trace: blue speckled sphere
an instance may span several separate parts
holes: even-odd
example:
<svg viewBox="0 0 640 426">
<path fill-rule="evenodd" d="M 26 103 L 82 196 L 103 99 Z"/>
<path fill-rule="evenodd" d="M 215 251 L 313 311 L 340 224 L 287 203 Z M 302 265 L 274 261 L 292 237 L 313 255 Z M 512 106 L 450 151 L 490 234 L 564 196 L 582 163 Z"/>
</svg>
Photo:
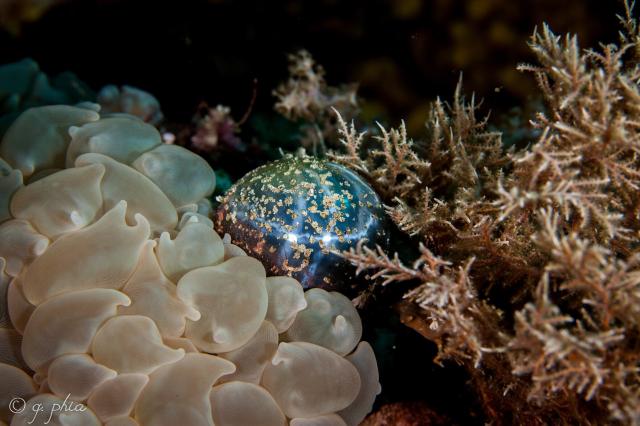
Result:
<svg viewBox="0 0 640 426">
<path fill-rule="evenodd" d="M 300 281 L 305 288 L 315 287 L 352 293 L 356 285 L 355 268 L 349 262 L 330 252 L 334 250 L 346 250 L 354 246 L 362 239 L 367 239 L 367 245 L 380 244 L 383 248 L 388 245 L 389 238 L 384 210 L 380 199 L 370 186 L 358 175 L 342 165 L 310 157 L 286 157 L 253 170 L 231 187 L 223 199 L 216 216 L 217 232 L 230 234 L 233 243 L 244 249 L 248 254 L 261 260 L 265 266 L 269 275 L 289 275 Z"/>
</svg>

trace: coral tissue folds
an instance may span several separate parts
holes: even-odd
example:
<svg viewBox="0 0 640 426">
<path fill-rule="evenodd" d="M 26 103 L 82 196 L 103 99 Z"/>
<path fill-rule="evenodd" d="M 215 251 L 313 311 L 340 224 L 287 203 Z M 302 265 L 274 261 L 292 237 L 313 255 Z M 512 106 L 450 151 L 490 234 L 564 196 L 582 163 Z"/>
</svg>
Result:
<svg viewBox="0 0 640 426">
<path fill-rule="evenodd" d="M 0 147 L 0 307 L 0 424 L 111 425 L 356 425 L 366 416 L 379 390 L 376 361 L 370 345 L 360 341 L 362 327 L 358 314 L 344 295 L 319 289 L 304 293 L 302 286 L 291 277 L 267 277 L 262 264 L 222 238 L 213 229 L 208 198 L 215 186 L 215 175 L 205 161 L 181 147 L 163 144 L 157 129 L 128 114 L 100 115 L 97 106 L 89 104 L 80 107 L 54 106 L 31 109 L 21 115 L 6 134 Z M 54 410 L 66 399 L 82 406 L 83 410 Z M 9 402 L 15 398 L 24 398 L 25 406 Z"/>
</svg>

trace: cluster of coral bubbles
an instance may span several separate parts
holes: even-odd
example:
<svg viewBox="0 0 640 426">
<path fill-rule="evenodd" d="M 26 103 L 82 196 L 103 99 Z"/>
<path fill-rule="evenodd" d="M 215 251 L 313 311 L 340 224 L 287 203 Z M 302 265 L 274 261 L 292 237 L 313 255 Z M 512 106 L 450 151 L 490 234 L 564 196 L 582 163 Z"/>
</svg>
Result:
<svg viewBox="0 0 640 426">
<path fill-rule="evenodd" d="M 31 109 L 22 114 L 7 132 L 0 147 L 0 425 L 220 425 L 357 425 L 370 410 L 380 389 L 375 357 L 369 344 L 361 342 L 362 322 L 348 297 L 318 288 L 305 291 L 296 279 L 286 276 L 267 276 L 263 264 L 214 231 L 208 198 L 215 187 L 215 174 L 204 160 L 182 147 L 163 143 L 157 129 L 127 114 L 100 114 L 96 105 L 50 106 Z"/>
</svg>

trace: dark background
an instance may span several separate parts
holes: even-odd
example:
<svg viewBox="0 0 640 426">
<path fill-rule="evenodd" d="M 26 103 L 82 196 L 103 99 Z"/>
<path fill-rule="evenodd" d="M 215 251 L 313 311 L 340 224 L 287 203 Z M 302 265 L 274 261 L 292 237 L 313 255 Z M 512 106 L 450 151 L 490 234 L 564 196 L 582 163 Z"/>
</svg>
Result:
<svg viewBox="0 0 640 426">
<path fill-rule="evenodd" d="M 569 0 L 353 0 L 294 0 L 272 1 L 193 0 L 177 1 L 145 0 L 0 0 L 0 65 L 31 56 L 49 76 L 70 69 L 95 90 L 106 84 L 128 84 L 147 90 L 158 98 L 168 122 L 188 123 L 200 102 L 229 105 L 238 119 L 249 106 L 255 78 L 258 82 L 254 115 L 270 115 L 275 99 L 270 92 L 287 77 L 287 55 L 304 47 L 325 67 L 329 84 L 358 82 L 363 103 L 360 118 L 364 124 L 379 119 L 393 125 L 405 118 L 412 136 L 419 137 L 430 103 L 438 96 L 450 100 L 461 71 L 464 77 L 465 91 L 485 99 L 483 111 L 499 116 L 530 101 L 537 94 L 532 77 L 514 70 L 518 63 L 534 61 L 526 44 L 535 27 L 547 21 L 556 33 L 577 33 L 582 47 L 597 47 L 598 41 L 617 42 L 618 23 L 615 14 L 623 11 L 621 2 L 614 0 L 589 1 Z M 378 306 L 379 311 L 364 312 L 365 338 L 375 346 L 384 390 L 376 404 L 416 399 L 424 401 L 456 423 L 482 423 L 463 372 L 450 364 L 445 370 L 430 362 L 437 351 L 433 344 L 399 323 L 386 306 Z M 236 157 L 224 157 L 223 166 L 240 161 L 244 166 L 235 179 L 253 167 L 251 155 L 236 153 Z"/>
<path fill-rule="evenodd" d="M 578 33 L 582 47 L 594 47 L 598 41 L 617 41 L 617 13 L 622 11 L 621 1 L 535 0 L 353 0 L 282 0 L 208 0 L 161 1 L 157 0 L 0 0 L 0 64 L 32 56 L 49 75 L 70 69 L 96 90 L 109 83 L 134 85 L 149 91 L 159 99 L 166 117 L 174 121 L 188 120 L 199 102 L 228 104 L 237 118 L 243 114 L 251 98 L 253 78 L 258 78 L 257 110 L 271 109 L 274 101 L 271 92 L 278 83 L 286 79 L 287 54 L 301 48 L 308 49 L 326 69 L 329 84 L 359 82 L 364 103 L 361 119 L 406 120 L 411 133 L 419 133 L 429 104 L 437 95 L 447 100 L 451 97 L 460 72 L 464 74 L 465 90 L 485 99 L 485 106 L 497 113 L 523 103 L 535 88 L 531 77 L 514 70 L 518 63 L 533 60 L 526 43 L 535 27 L 547 21 L 557 33 Z"/>
</svg>

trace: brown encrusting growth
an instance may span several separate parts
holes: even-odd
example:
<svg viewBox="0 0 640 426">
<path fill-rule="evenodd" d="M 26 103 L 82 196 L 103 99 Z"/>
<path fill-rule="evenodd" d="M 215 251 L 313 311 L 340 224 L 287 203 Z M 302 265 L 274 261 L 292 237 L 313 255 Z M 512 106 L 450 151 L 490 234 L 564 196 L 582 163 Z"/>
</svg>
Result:
<svg viewBox="0 0 640 426">
<path fill-rule="evenodd" d="M 415 401 L 411 402 L 402 402 L 387 404 L 383 406 L 376 412 L 368 416 L 361 424 L 361 426 L 427 426 L 448 425 L 452 424 L 449 419 L 444 418 L 424 403 Z"/>
<path fill-rule="evenodd" d="M 576 36 L 557 37 L 547 26 L 535 31 L 530 43 L 539 63 L 518 68 L 534 74 L 547 105 L 531 124 L 541 135 L 524 150 L 504 150 L 500 134 L 486 130 L 486 120 L 476 119 L 477 103 L 465 100 L 459 83 L 451 104 L 436 100 L 426 123 L 426 139 L 412 142 L 402 123 L 398 129 L 384 129 L 370 141 L 337 113 L 342 149 L 328 153 L 331 159 L 354 169 L 369 180 L 384 201 L 390 217 L 402 231 L 422 239 L 417 260 L 411 265 L 388 253 L 361 245 L 342 255 L 382 286 L 403 282 L 416 282 L 397 307 L 403 321 L 439 346 L 438 362 L 452 361 L 466 367 L 486 417 L 498 423 L 612 423 L 637 424 L 640 420 L 640 161 L 640 32 L 627 3 L 620 44 L 603 45 L 597 50 L 580 50 Z"/>
</svg>

